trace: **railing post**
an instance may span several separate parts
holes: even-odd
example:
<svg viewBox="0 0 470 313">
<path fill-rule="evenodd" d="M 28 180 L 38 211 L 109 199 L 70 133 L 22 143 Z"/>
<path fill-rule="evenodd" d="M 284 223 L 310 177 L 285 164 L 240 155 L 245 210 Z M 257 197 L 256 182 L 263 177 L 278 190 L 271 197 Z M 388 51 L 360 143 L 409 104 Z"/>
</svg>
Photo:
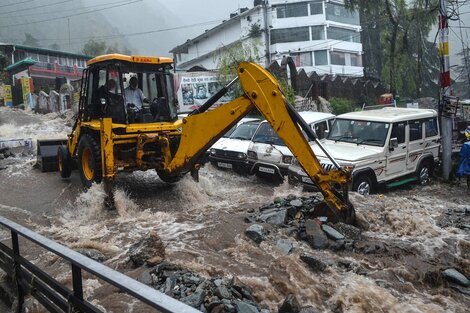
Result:
<svg viewBox="0 0 470 313">
<path fill-rule="evenodd" d="M 14 277 L 13 277 L 16 286 L 17 300 L 16 312 L 19 313 L 23 312 L 24 296 L 24 292 L 19 280 L 20 279 L 21 271 L 21 265 L 19 262 L 20 251 L 19 246 L 18 235 L 15 231 L 11 230 L 12 246 L 13 251 L 14 273 Z"/>
<path fill-rule="evenodd" d="M 69 300 L 69 312 L 78 312 L 75 308 L 74 302 L 75 300 L 83 301 L 83 294 L 82 277 L 81 268 L 77 266 L 72 263 L 71 265 L 72 267 L 72 278 L 73 290 L 73 294 L 72 296 L 74 301 Z"/>
</svg>

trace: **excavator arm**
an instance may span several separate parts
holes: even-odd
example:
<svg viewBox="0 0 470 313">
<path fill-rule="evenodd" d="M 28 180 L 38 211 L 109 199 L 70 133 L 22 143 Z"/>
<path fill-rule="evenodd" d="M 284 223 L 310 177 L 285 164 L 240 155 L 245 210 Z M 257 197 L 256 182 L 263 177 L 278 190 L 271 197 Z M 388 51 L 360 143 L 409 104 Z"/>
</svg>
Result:
<svg viewBox="0 0 470 313">
<path fill-rule="evenodd" d="M 177 152 L 165 167 L 169 173 L 176 173 L 187 172 L 193 169 L 201 155 L 206 150 L 228 130 L 255 107 L 266 119 L 291 151 L 305 171 L 322 193 L 325 201 L 315 207 L 315 215 L 326 215 L 335 220 L 354 222 L 354 210 L 348 199 L 347 193 L 350 180 L 350 173 L 337 165 L 337 170 L 325 172 L 310 146 L 301 129 L 303 129 L 311 140 L 316 140 L 315 134 L 286 100 L 277 81 L 272 75 L 257 64 L 246 62 L 241 62 L 238 67 L 238 78 L 244 91 L 244 95 L 230 102 L 210 111 L 206 111 L 211 103 L 204 104 L 202 108 L 193 112 L 187 117 L 183 119 L 180 143 Z M 341 192 L 331 186 L 341 186 Z M 218 99 L 214 99 L 207 102 L 214 102 Z M 321 143 L 317 142 L 323 150 Z M 219 98 L 222 93 L 217 93 Z"/>
</svg>

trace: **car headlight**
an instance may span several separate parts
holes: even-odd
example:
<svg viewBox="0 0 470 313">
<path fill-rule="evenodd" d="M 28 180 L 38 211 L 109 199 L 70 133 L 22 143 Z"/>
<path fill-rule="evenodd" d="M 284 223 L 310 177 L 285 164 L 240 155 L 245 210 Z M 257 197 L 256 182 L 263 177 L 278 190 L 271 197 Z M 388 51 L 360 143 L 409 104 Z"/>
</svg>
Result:
<svg viewBox="0 0 470 313">
<path fill-rule="evenodd" d="M 293 156 L 283 156 L 282 158 L 282 162 L 286 164 L 291 164 L 293 160 Z"/>
<path fill-rule="evenodd" d="M 239 158 L 237 159 L 246 159 L 247 158 L 247 154 L 243 153 L 238 153 L 237 157 Z"/>
<path fill-rule="evenodd" d="M 257 153 L 254 151 L 249 150 L 248 152 L 247 150 L 247 154 L 248 158 L 254 159 L 257 160 Z"/>
<path fill-rule="evenodd" d="M 216 151 L 213 147 L 212 149 L 211 147 L 210 152 L 211 155 L 215 155 L 216 153 Z"/>
</svg>

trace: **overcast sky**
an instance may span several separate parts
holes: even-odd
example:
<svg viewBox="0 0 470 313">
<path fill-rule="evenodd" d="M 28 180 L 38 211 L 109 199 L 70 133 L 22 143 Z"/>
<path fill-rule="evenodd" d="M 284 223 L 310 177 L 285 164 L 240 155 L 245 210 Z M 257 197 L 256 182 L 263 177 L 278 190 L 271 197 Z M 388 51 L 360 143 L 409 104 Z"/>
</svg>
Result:
<svg viewBox="0 0 470 313">
<path fill-rule="evenodd" d="M 127 37 L 130 43 L 136 48 L 136 52 L 153 55 L 170 55 L 168 50 L 202 33 L 206 29 L 212 28 L 219 24 L 224 20 L 229 19 L 230 13 L 244 7 L 253 8 L 253 0 L 174 0 L 170 1 L 160 0 L 144 0 L 125 7 L 108 10 L 102 12 L 105 17 L 124 34 L 152 31 L 148 34 L 136 35 Z M 94 0 L 84 0 L 88 3 L 94 3 Z"/>
</svg>

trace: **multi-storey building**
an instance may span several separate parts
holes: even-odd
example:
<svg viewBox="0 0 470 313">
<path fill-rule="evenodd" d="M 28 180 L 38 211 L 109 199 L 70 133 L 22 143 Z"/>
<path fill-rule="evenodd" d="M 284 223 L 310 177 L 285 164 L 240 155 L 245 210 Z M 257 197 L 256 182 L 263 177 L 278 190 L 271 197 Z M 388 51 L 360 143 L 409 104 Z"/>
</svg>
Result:
<svg viewBox="0 0 470 313">
<path fill-rule="evenodd" d="M 11 76 L 14 85 L 15 80 L 25 75 L 31 77 L 36 87 L 45 86 L 54 86 L 56 78 L 67 81 L 80 79 L 84 68 L 86 67 L 86 61 L 91 58 L 89 56 L 61 51 L 32 47 L 21 45 L 5 43 L 0 43 L 0 49 L 8 58 L 11 64 L 7 69 Z"/>
<path fill-rule="evenodd" d="M 253 9 L 241 9 L 236 13 L 231 14 L 230 19 L 209 30 L 193 39 L 187 41 L 171 50 L 179 70 L 187 70 L 199 67 L 211 70 L 217 68 L 217 54 L 226 50 L 238 43 L 248 40 L 256 36 L 260 38 L 259 63 L 265 66 L 275 60 L 280 60 L 285 56 L 292 56 L 298 68 L 303 68 L 307 73 L 314 71 L 320 74 L 334 74 L 358 76 L 363 76 L 362 56 L 361 29 L 358 12 L 345 9 L 343 0 L 273 0 L 269 1 L 255 0 Z"/>
</svg>

